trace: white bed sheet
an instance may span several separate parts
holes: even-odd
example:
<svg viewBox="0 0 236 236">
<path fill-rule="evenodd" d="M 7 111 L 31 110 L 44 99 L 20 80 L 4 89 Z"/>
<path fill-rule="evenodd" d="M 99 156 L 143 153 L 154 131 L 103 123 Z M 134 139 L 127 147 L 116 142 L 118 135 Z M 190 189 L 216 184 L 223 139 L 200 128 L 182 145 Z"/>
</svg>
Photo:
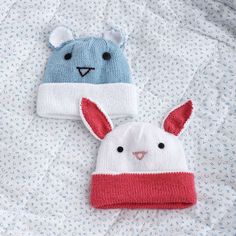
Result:
<svg viewBox="0 0 236 236">
<path fill-rule="evenodd" d="M 0 160 L 0 234 L 8 235 L 141 235 L 236 235 L 236 72 L 236 1 L 186 1 L 162 0 L 158 1 L 126 0 L 113 1 L 109 0 L 52 0 L 30 1 L 0 0 Z M 139 115 L 134 119 L 159 124 L 168 110 L 180 102 L 189 98 L 193 99 L 195 106 L 195 114 L 190 125 L 181 138 L 184 142 L 189 168 L 195 172 L 198 197 L 198 204 L 190 209 L 180 210 L 97 210 L 89 207 L 89 188 L 90 176 L 95 167 L 96 155 L 99 144 L 88 132 L 81 122 L 40 118 L 36 114 L 36 100 L 38 86 L 42 80 L 45 64 L 50 52 L 48 45 L 48 34 L 57 25 L 69 26 L 77 36 L 98 36 L 111 25 L 121 27 L 128 36 L 125 51 L 131 67 L 133 80 L 139 89 Z M 128 119 L 115 120 L 116 125 L 123 123 Z"/>
</svg>

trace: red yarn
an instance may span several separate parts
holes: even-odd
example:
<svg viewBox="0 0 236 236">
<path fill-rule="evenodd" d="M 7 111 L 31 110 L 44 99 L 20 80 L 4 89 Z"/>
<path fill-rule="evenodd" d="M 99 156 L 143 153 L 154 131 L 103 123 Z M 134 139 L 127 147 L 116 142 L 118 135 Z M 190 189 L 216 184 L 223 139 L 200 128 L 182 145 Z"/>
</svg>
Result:
<svg viewBox="0 0 236 236">
<path fill-rule="evenodd" d="M 163 127 L 164 127 L 164 130 L 177 136 L 181 131 L 183 129 L 186 122 L 189 119 L 192 112 L 192 101 L 190 100 L 184 104 L 170 112 L 166 119 L 165 119 Z"/>
<path fill-rule="evenodd" d="M 112 131 L 112 127 L 106 116 L 98 106 L 93 102 L 86 98 L 82 98 L 81 103 L 81 108 L 84 118 L 88 124 L 92 131 L 99 139 L 103 139 L 106 135 L 108 133 L 111 131 Z"/>
<path fill-rule="evenodd" d="M 165 209 L 177 209 L 190 207 L 196 203 L 196 194 L 194 184 L 194 176 L 192 173 L 178 172 L 173 173 L 149 174 L 120 174 L 116 175 L 108 174 L 96 174 L 92 176 L 91 197 L 91 205 L 96 208 L 106 209 L 109 208 L 142 208 Z"/>
</svg>

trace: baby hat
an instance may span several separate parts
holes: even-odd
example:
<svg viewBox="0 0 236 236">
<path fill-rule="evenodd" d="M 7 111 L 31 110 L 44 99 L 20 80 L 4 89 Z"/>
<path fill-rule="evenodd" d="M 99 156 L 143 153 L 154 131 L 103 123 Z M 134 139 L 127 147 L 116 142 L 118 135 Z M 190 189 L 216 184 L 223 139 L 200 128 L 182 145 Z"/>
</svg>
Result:
<svg viewBox="0 0 236 236">
<path fill-rule="evenodd" d="M 59 26 L 50 34 L 49 41 L 53 51 L 47 62 L 43 81 L 38 90 L 37 105 L 37 114 L 42 117 L 68 119 L 80 119 L 79 106 L 80 97 L 88 97 L 100 103 L 105 108 L 109 115 L 113 118 L 128 116 L 134 116 L 137 112 L 137 100 L 136 89 L 131 80 L 130 71 L 127 60 L 124 56 L 122 50 L 124 43 L 124 37 L 120 31 L 113 29 L 104 33 L 103 37 L 99 38 L 91 37 L 74 39 L 71 31 L 63 26 Z"/>
<path fill-rule="evenodd" d="M 86 126 L 97 139 L 101 140 L 101 144 L 98 151 L 96 168 L 92 175 L 91 186 L 91 205 L 96 208 L 108 209 L 109 208 L 143 208 L 166 209 L 178 209 L 190 207 L 196 203 L 196 196 L 194 178 L 194 174 L 188 170 L 183 147 L 180 140 L 177 137 L 183 129 L 192 112 L 192 102 L 190 100 L 171 111 L 165 119 L 163 125 L 162 129 L 152 124 L 139 122 L 131 122 L 121 125 L 114 129 L 111 121 L 107 115 L 101 107 L 87 98 L 82 98 L 80 107 L 82 120 Z"/>
</svg>

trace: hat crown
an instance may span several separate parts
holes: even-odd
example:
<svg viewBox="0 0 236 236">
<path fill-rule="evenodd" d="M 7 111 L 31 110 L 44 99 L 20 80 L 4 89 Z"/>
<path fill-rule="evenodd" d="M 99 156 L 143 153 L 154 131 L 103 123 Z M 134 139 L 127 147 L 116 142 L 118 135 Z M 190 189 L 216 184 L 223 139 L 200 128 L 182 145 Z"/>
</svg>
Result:
<svg viewBox="0 0 236 236">
<path fill-rule="evenodd" d="M 148 123 L 136 123 L 132 122 L 118 127 L 108 134 L 102 142 L 98 152 L 96 172 L 101 173 L 105 173 L 114 172 L 118 173 L 141 172 L 174 172 L 188 171 L 184 151 L 182 144 L 177 137 L 169 133 L 168 133 L 156 126 Z"/>
<path fill-rule="evenodd" d="M 44 78 L 44 83 L 91 83 L 95 84 L 116 83 L 129 83 L 131 82 L 129 66 L 127 60 L 124 56 L 120 47 L 111 41 L 100 38 L 82 38 L 65 42 L 59 47 L 54 49 L 51 56 L 49 58 L 46 67 Z"/>
</svg>

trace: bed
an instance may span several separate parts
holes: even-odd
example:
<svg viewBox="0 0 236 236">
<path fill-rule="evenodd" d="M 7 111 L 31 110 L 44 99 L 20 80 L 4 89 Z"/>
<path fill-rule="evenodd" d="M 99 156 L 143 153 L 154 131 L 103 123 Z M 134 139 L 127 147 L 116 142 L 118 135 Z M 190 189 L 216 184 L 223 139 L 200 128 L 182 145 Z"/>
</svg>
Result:
<svg viewBox="0 0 236 236">
<path fill-rule="evenodd" d="M 236 12 L 236 5 L 234 0 L 213 1 L 135 0 L 100 0 L 96 1 L 54 0 L 30 1 L 0 0 L 0 76 L 0 235 L 64 235 L 170 235 L 223 235 L 232 236 L 236 234 Z M 134 119 L 126 118 L 114 120 L 115 126 L 131 120 L 150 122 L 159 125 L 167 111 L 181 102 L 191 98 L 194 103 L 194 115 L 187 129 L 180 139 L 184 142 L 189 169 L 195 172 L 196 187 L 198 195 L 198 202 L 196 206 L 182 210 L 99 210 L 89 207 L 90 177 L 95 167 L 99 142 L 92 137 L 80 121 L 40 118 L 36 113 L 36 103 L 38 86 L 42 82 L 45 65 L 51 50 L 48 46 L 48 35 L 58 24 L 70 27 L 77 37 L 100 36 L 109 26 L 116 26 L 122 29 L 127 36 L 124 52 L 129 61 L 133 80 L 138 87 L 139 97 L 139 113 Z"/>
</svg>

